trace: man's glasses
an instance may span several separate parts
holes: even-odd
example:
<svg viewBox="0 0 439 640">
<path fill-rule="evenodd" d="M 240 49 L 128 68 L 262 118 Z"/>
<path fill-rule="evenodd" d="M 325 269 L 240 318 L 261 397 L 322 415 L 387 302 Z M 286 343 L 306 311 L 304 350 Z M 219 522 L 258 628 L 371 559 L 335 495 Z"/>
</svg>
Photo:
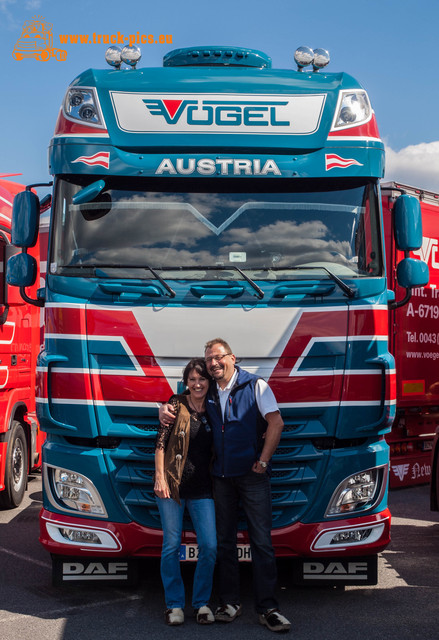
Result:
<svg viewBox="0 0 439 640">
<path fill-rule="evenodd" d="M 216 360 L 217 363 L 221 363 L 226 356 L 231 355 L 233 355 L 231 353 L 227 353 L 222 355 L 217 356 L 213 356 L 205 358 L 206 365 L 207 364 L 209 364 Z"/>
</svg>

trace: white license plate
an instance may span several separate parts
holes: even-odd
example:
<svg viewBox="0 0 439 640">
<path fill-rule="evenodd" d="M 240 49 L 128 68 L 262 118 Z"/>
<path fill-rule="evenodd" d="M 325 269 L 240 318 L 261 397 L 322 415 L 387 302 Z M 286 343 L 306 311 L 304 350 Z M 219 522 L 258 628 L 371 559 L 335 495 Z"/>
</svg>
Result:
<svg viewBox="0 0 439 640">
<path fill-rule="evenodd" d="M 198 558 L 198 545 L 194 544 L 182 544 L 180 547 L 180 561 L 192 561 L 196 562 Z M 251 554 L 250 545 L 242 544 L 237 544 L 238 554 L 238 558 L 240 562 L 251 562 Z"/>
</svg>

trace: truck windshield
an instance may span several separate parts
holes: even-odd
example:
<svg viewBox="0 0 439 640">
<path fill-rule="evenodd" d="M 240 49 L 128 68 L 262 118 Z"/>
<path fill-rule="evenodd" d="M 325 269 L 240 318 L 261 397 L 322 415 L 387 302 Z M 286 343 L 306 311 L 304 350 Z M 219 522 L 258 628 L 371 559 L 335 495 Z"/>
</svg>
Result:
<svg viewBox="0 0 439 640">
<path fill-rule="evenodd" d="M 339 181 L 333 187 L 334 180 L 231 179 L 142 179 L 102 177 L 106 186 L 92 201 L 73 204 L 75 194 L 95 180 L 70 177 L 57 179 L 54 214 L 54 236 L 50 266 L 50 273 L 64 275 L 91 275 L 133 278 L 153 278 L 150 267 L 166 278 L 203 279 L 240 279 L 239 271 L 229 268 L 235 265 L 254 279 L 294 279 L 316 275 L 322 266 L 321 277 L 328 277 L 326 269 L 344 278 L 382 276 L 382 264 L 377 187 L 373 181 L 354 179 Z"/>
</svg>

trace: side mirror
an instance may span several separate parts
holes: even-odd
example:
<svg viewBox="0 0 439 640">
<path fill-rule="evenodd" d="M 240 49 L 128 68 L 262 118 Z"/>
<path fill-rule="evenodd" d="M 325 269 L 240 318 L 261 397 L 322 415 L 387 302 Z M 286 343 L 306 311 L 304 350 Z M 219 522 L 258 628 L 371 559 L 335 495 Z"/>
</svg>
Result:
<svg viewBox="0 0 439 640">
<path fill-rule="evenodd" d="M 96 196 L 100 194 L 105 187 L 105 180 L 99 180 L 85 187 L 79 191 L 73 196 L 72 201 L 74 205 L 76 205 L 92 201 Z"/>
<path fill-rule="evenodd" d="M 12 223 L 11 240 L 13 245 L 23 248 L 27 248 L 35 246 L 38 236 L 40 207 L 39 198 L 31 191 L 24 191 L 17 194 L 14 199 L 13 204 Z"/>
<path fill-rule="evenodd" d="M 425 262 L 411 258 L 406 258 L 397 264 L 397 281 L 400 286 L 406 288 L 423 287 L 427 285 L 429 281 L 429 270 L 427 265 Z"/>
<path fill-rule="evenodd" d="M 422 245 L 422 221 L 421 208 L 418 199 L 410 195 L 405 194 L 398 197 L 395 203 L 394 210 L 394 229 L 396 245 L 399 250 L 404 251 L 412 251 L 420 249 Z"/>
<path fill-rule="evenodd" d="M 21 287 L 27 287 L 31 286 L 35 283 L 37 275 L 37 264 L 35 258 L 26 253 L 20 253 L 11 257 L 10 257 L 7 263 L 7 267 L 6 280 L 9 285 Z"/>
</svg>

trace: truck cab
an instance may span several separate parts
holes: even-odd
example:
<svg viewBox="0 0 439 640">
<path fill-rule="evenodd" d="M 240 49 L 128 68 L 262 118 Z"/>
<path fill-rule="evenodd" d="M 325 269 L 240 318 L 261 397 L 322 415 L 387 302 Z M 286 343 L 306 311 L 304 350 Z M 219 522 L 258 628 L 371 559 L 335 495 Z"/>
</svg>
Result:
<svg viewBox="0 0 439 640">
<path fill-rule="evenodd" d="M 197 47 L 174 51 L 165 56 L 163 68 L 136 68 L 140 53 L 135 46 L 106 52 L 113 70 L 89 69 L 78 76 L 67 89 L 48 154 L 54 186 L 46 285 L 39 295 L 45 306 L 45 348 L 38 361 L 38 416 L 48 438 L 44 447 L 44 506 L 41 516 L 41 541 L 53 557 L 59 581 L 82 580 L 85 569 L 71 575 L 70 567 L 88 562 L 161 555 L 161 528 L 153 489 L 154 451 L 159 405 L 181 388 L 181 369 L 190 358 L 202 354 L 205 342 L 219 334 L 230 342 L 245 369 L 267 379 L 275 394 L 286 426 L 272 465 L 273 542 L 277 556 L 295 558 L 298 581 L 307 584 L 340 584 L 340 575 L 334 576 L 334 558 L 346 584 L 375 584 L 377 555 L 389 542 L 390 514 L 387 507 L 388 449 L 384 436 L 389 430 L 395 413 L 395 366 L 388 344 L 388 307 L 402 303 L 388 290 L 379 181 L 384 173 L 384 149 L 368 94 L 351 75 L 327 72 L 328 52 L 301 48 L 296 53 L 297 69 L 273 69 L 267 54 L 240 47 Z M 411 198 L 402 198 L 397 208 L 396 241 L 403 256 L 398 266 L 398 281 L 408 295 L 412 287 L 425 285 L 428 275 L 423 262 L 408 255 L 423 242 L 418 208 Z M 24 251 L 9 262 L 8 277 L 21 287 L 31 285 L 33 264 L 25 249 L 35 230 L 37 202 L 23 198 L 17 205 L 17 243 Z M 184 534 L 182 557 L 188 559 L 196 540 L 188 525 Z M 244 523 L 239 535 L 240 545 L 249 545 Z"/>
</svg>

